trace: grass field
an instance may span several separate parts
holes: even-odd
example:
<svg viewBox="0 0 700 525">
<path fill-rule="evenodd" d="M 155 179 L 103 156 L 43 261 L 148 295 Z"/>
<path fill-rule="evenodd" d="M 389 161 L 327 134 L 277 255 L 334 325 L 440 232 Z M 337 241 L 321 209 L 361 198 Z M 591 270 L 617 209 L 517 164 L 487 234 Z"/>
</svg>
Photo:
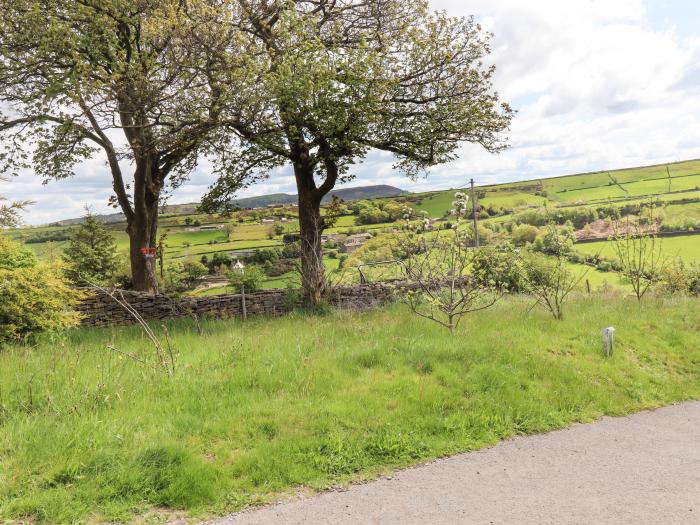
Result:
<svg viewBox="0 0 700 525">
<path fill-rule="evenodd" d="M 650 196 L 659 196 L 664 200 L 671 200 L 700 197 L 700 159 L 668 165 L 671 177 L 669 181 L 665 165 L 617 170 L 568 176 L 479 187 L 480 191 L 486 192 L 486 196 L 479 201 L 482 205 L 515 209 L 530 205 L 543 205 L 546 201 L 551 207 L 576 204 L 604 204 L 609 200 L 632 202 L 648 200 Z M 432 216 L 439 217 L 451 208 L 455 190 L 450 190 L 429 194 L 423 198 L 423 203 L 415 208 L 419 211 L 427 211 Z M 547 198 L 535 194 L 543 191 L 547 193 Z M 613 179 L 620 185 L 614 184 Z"/>
<path fill-rule="evenodd" d="M 618 415 L 700 396 L 700 303 L 696 300 L 653 301 L 641 304 L 617 298 L 579 298 L 567 308 L 565 321 L 557 322 L 538 309 L 528 313 L 531 301 L 515 297 L 469 318 L 455 336 L 398 306 L 366 313 L 339 313 L 313 318 L 297 314 L 286 318 L 204 323 L 200 331 L 192 322 L 171 323 L 169 331 L 178 356 L 175 376 L 171 378 L 107 349 L 108 344 L 144 359 L 151 355 L 147 341 L 136 328 L 73 331 L 64 339 L 51 339 L 32 347 L 14 347 L 0 353 L 0 518 L 31 523 L 98 523 L 129 520 L 154 508 L 165 517 L 176 508 L 191 516 L 217 515 L 302 489 L 313 490 L 375 475 L 432 458 L 483 447 L 515 435 L 543 432 L 606 415 Z M 617 353 L 607 361 L 600 354 L 600 327 L 617 326 Z"/>
<path fill-rule="evenodd" d="M 688 236 L 664 238 L 660 238 L 662 253 L 666 258 L 672 258 L 679 257 L 689 262 L 700 262 L 700 235 L 688 235 Z M 612 241 L 602 241 L 600 242 L 588 243 L 575 245 L 575 250 L 587 254 L 600 254 L 606 257 L 614 259 L 616 255 L 614 244 Z"/>
</svg>

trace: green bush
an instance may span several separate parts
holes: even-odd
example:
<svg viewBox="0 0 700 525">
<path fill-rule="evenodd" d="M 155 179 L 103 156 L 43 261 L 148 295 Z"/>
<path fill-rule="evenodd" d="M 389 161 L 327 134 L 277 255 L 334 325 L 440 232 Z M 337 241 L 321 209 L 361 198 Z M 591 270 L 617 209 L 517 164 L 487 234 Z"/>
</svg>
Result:
<svg viewBox="0 0 700 525">
<path fill-rule="evenodd" d="M 678 257 L 663 268 L 661 278 L 663 291 L 669 294 L 679 294 L 700 296 L 700 268 L 697 263 L 688 264 L 682 258 Z"/>
<path fill-rule="evenodd" d="M 0 270 L 14 270 L 22 268 L 29 268 L 34 267 L 37 263 L 37 259 L 33 252 L 27 249 L 21 244 L 7 237 L 0 236 Z"/>
<path fill-rule="evenodd" d="M 508 245 L 503 245 L 492 247 L 486 247 L 476 251 L 472 263 L 472 275 L 479 285 L 512 292 L 520 292 L 524 290 L 525 284 L 523 273 L 522 259 L 515 249 Z"/>
<path fill-rule="evenodd" d="M 298 259 L 301 255 L 301 242 L 297 242 L 293 243 L 285 244 L 281 251 L 281 257 L 287 259 Z"/>
<path fill-rule="evenodd" d="M 534 251 L 543 253 L 549 255 L 558 256 L 562 256 L 570 253 L 576 240 L 574 230 L 572 225 L 568 224 L 562 227 L 557 227 L 553 222 L 547 225 L 546 232 L 541 236 L 537 238 L 533 244 Z"/>
<path fill-rule="evenodd" d="M 52 263 L 19 268 L 14 270 L 0 269 L 0 344 L 12 341 L 25 340 L 40 332 L 55 331 L 78 325 L 81 317 L 75 312 L 75 308 L 85 293 L 71 287 L 65 275 L 65 265 L 61 263 Z"/>
<path fill-rule="evenodd" d="M 253 292 L 259 289 L 263 280 L 264 275 L 261 269 L 256 266 L 251 265 L 246 267 L 243 273 L 234 269 L 230 271 L 226 274 L 232 287 L 239 293 L 244 286 L 246 292 Z"/>
<path fill-rule="evenodd" d="M 513 243 L 517 246 L 523 246 L 529 243 L 533 243 L 537 238 L 540 234 L 540 230 L 535 226 L 527 224 L 523 224 L 513 228 L 512 235 Z"/>
</svg>

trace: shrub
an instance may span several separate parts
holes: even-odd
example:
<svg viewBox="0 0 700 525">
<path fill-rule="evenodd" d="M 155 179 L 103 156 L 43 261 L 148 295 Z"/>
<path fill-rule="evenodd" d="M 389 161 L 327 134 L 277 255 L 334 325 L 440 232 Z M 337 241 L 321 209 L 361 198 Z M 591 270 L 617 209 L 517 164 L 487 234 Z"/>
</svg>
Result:
<svg viewBox="0 0 700 525">
<path fill-rule="evenodd" d="M 529 243 L 533 243 L 537 238 L 540 234 L 540 230 L 536 226 L 525 224 L 514 227 L 512 233 L 512 237 L 513 243 L 517 246 L 523 246 Z"/>
<path fill-rule="evenodd" d="M 250 262 L 258 264 L 263 264 L 267 262 L 273 263 L 278 260 L 280 256 L 280 252 L 276 249 L 256 249 L 252 257 L 248 258 Z"/>
<path fill-rule="evenodd" d="M 561 227 L 557 227 L 555 223 L 551 223 L 547 225 L 546 232 L 542 236 L 537 238 L 533 244 L 533 250 L 549 255 L 560 256 L 568 255 L 572 250 L 575 240 L 575 234 L 572 226 L 568 225 Z"/>
<path fill-rule="evenodd" d="M 128 254 L 123 253 L 118 256 L 116 269 L 112 277 L 111 285 L 118 289 L 125 290 L 133 289 L 133 283 L 130 260 Z"/>
<path fill-rule="evenodd" d="M 299 234 L 289 233 L 285 234 L 284 234 L 282 239 L 284 244 L 291 244 L 296 243 L 301 241 L 301 238 Z"/>
<path fill-rule="evenodd" d="M 183 264 L 183 268 L 185 276 L 186 283 L 191 286 L 194 282 L 208 273 L 208 268 L 203 264 L 199 261 L 193 260 L 186 260 Z"/>
<path fill-rule="evenodd" d="M 24 247 L 23 245 L 5 236 L 0 236 L 0 270 L 14 270 L 22 268 L 29 268 L 34 267 L 37 263 L 37 259 L 33 252 Z"/>
<path fill-rule="evenodd" d="M 574 208 L 561 208 L 553 210 L 542 208 L 531 209 L 518 214 L 513 218 L 517 224 L 528 224 L 540 227 L 552 222 L 561 225 L 571 222 L 575 229 L 579 229 L 599 219 L 601 215 L 599 209 L 584 207 L 576 207 Z"/>
<path fill-rule="evenodd" d="M 283 275 L 292 271 L 296 268 L 296 262 L 292 260 L 287 259 L 283 259 L 267 263 L 265 270 L 266 275 L 270 277 L 278 277 Z"/>
<path fill-rule="evenodd" d="M 228 278 L 231 286 L 239 293 L 244 287 L 246 292 L 253 292 L 259 289 L 264 275 L 260 268 L 256 266 L 251 265 L 246 267 L 244 273 L 234 270 L 229 271 L 226 275 Z"/>
<path fill-rule="evenodd" d="M 682 258 L 678 257 L 662 269 L 661 276 L 662 287 L 665 292 L 671 294 L 687 294 L 696 296 L 700 295 L 700 268 L 696 263 L 688 264 Z"/>
<path fill-rule="evenodd" d="M 282 249 L 281 254 L 282 258 L 287 259 L 298 259 L 301 255 L 301 243 L 296 241 L 295 243 L 285 244 Z"/>
<path fill-rule="evenodd" d="M 63 230 L 44 231 L 33 233 L 24 239 L 25 244 L 37 244 L 49 242 L 62 242 L 70 239 L 71 235 L 71 229 L 61 229 Z"/>
<path fill-rule="evenodd" d="M 0 269 L 0 344 L 14 341 L 25 340 L 41 332 L 56 331 L 78 325 L 81 317 L 74 311 L 80 299 L 84 297 L 84 293 L 71 287 L 65 275 L 65 266 L 62 262 L 21 267 L 13 270 Z"/>
<path fill-rule="evenodd" d="M 208 260 L 208 264 L 207 265 L 209 269 L 209 273 L 213 274 L 217 273 L 217 270 L 223 266 L 229 269 L 233 261 L 233 260 L 228 254 L 222 253 L 215 253 L 212 258 Z"/>
<path fill-rule="evenodd" d="M 376 224 L 394 222 L 402 218 L 407 213 L 408 208 L 404 205 L 394 201 L 372 201 L 363 200 L 355 202 L 352 206 L 353 213 L 358 216 L 356 221 L 358 225 Z"/>
<path fill-rule="evenodd" d="M 486 247 L 476 251 L 473 257 L 471 273 L 478 284 L 482 286 L 491 287 L 506 291 L 515 292 L 523 291 L 525 287 L 525 282 L 523 278 L 523 270 L 522 259 L 513 247 L 507 244 L 493 247 Z"/>
</svg>

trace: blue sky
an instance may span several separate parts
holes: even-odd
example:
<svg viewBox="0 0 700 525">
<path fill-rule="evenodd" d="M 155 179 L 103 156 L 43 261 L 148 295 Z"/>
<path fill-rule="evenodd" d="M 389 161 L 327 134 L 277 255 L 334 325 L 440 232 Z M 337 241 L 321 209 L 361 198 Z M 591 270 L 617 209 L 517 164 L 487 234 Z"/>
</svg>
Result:
<svg viewBox="0 0 700 525">
<path fill-rule="evenodd" d="M 647 4 L 650 23 L 654 28 L 662 30 L 672 30 L 684 37 L 688 37 L 697 36 L 699 30 L 698 25 L 700 21 L 700 3 L 696 0 L 650 0 Z"/>
<path fill-rule="evenodd" d="M 473 146 L 464 145 L 456 162 L 434 168 L 426 179 L 412 182 L 392 170 L 393 160 L 389 154 L 373 153 L 355 169 L 356 179 L 348 185 L 389 184 L 416 191 L 459 187 L 471 178 L 482 184 L 696 158 L 700 158 L 700 1 L 676 0 L 431 0 L 432 7 L 457 15 L 474 14 L 494 36 L 492 61 L 498 66 L 496 82 L 499 93 L 519 110 L 510 133 L 512 148 L 499 156 L 490 155 Z M 81 214 L 86 203 L 98 212 L 108 211 L 106 205 L 110 192 L 109 175 L 100 157 L 78 168 L 73 178 L 44 186 L 30 172 L 0 187 L 0 193 L 10 197 L 37 201 L 25 219 L 33 225 Z M 192 202 L 199 199 L 213 179 L 204 165 L 192 178 L 171 197 L 170 202 Z M 273 172 L 269 180 L 241 193 L 245 196 L 283 191 L 295 193 L 294 184 L 288 170 Z"/>
</svg>

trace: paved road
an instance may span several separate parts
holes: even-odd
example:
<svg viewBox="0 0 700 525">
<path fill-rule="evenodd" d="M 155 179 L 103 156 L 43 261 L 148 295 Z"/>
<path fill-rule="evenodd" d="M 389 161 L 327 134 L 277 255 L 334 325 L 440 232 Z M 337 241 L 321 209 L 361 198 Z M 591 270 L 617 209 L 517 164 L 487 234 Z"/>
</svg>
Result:
<svg viewBox="0 0 700 525">
<path fill-rule="evenodd" d="M 700 402 L 693 402 L 622 418 L 606 418 L 598 422 L 538 436 L 510 440 L 490 449 L 461 455 L 397 473 L 392 478 L 354 486 L 344 491 L 326 493 L 306 499 L 297 499 L 257 510 L 236 514 L 211 523 L 217 525 L 262 524 L 403 524 L 622 524 L 700 524 Z"/>
</svg>

